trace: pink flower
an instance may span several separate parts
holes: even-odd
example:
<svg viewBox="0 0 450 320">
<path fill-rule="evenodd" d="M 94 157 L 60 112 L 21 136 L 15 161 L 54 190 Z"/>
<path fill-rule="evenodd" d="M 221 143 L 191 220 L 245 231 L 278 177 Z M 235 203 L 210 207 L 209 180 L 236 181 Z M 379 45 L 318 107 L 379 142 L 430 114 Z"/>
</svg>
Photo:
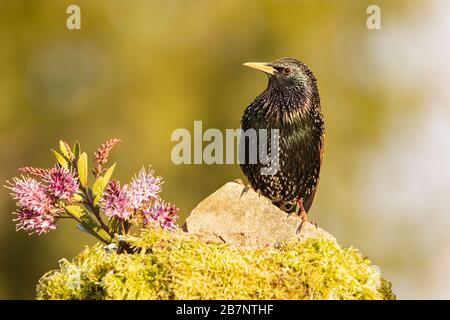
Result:
<svg viewBox="0 0 450 320">
<path fill-rule="evenodd" d="M 171 205 L 162 201 L 159 201 L 154 203 L 151 207 L 144 209 L 142 212 L 144 224 L 147 224 L 154 221 L 159 223 L 162 228 L 169 230 L 175 229 L 175 221 L 177 217 L 176 215 L 178 210 L 175 205 Z"/>
<path fill-rule="evenodd" d="M 13 183 L 8 182 L 9 186 L 5 186 L 12 191 L 11 194 L 13 198 L 18 201 L 17 203 L 19 207 L 32 211 L 38 214 L 45 214 L 49 212 L 53 207 L 52 200 L 51 196 L 45 190 L 41 183 L 34 179 L 29 177 L 22 176 L 21 178 L 13 178 Z"/>
<path fill-rule="evenodd" d="M 94 155 L 95 156 L 95 160 L 94 162 L 95 166 L 94 170 L 94 174 L 96 177 L 101 174 L 104 169 L 102 167 L 108 160 L 109 154 L 112 149 L 116 144 L 121 142 L 121 140 L 113 138 L 108 140 L 103 144 L 102 144 Z"/>
<path fill-rule="evenodd" d="M 37 233 L 39 235 L 46 233 L 56 228 L 55 220 L 56 217 L 52 214 L 48 212 L 46 213 L 40 213 L 36 211 L 25 208 L 20 208 L 16 214 L 17 218 L 13 221 L 17 221 L 16 230 L 23 230 L 29 232 L 29 234 Z"/>
<path fill-rule="evenodd" d="M 126 186 L 121 189 L 120 183 L 112 179 L 109 183 L 100 201 L 100 205 L 105 214 L 109 217 L 113 217 L 115 216 L 124 219 L 128 218 L 132 212 L 129 208 L 129 198 Z"/>
<path fill-rule="evenodd" d="M 61 167 L 62 168 L 54 168 L 50 170 L 43 178 L 46 183 L 48 188 L 48 192 L 58 199 L 70 199 L 75 193 L 78 189 L 79 186 L 77 180 L 69 170 Z"/>
<path fill-rule="evenodd" d="M 148 173 L 145 168 L 142 168 L 138 174 L 133 178 L 129 186 L 128 192 L 130 199 L 130 205 L 133 209 L 137 210 L 141 208 L 144 204 L 152 200 L 156 199 L 158 194 L 161 190 L 162 181 L 161 177 L 154 177 L 154 171 L 149 169 Z"/>
</svg>

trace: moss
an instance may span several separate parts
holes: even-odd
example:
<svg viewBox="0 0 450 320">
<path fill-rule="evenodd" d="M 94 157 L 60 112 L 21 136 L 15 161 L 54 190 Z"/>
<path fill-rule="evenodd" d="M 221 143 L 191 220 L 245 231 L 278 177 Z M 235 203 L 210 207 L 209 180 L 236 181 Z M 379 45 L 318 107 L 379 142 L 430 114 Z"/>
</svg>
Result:
<svg viewBox="0 0 450 320">
<path fill-rule="evenodd" d="M 129 240 L 136 252 L 119 254 L 107 251 L 99 244 L 87 248 L 71 262 L 65 259 L 61 261 L 59 270 L 49 272 L 41 278 L 37 287 L 37 299 L 44 299 L 395 299 L 389 282 L 383 279 L 375 267 L 354 248 L 343 249 L 331 241 L 317 238 L 300 242 L 296 240 L 285 243 L 275 248 L 245 249 L 232 247 L 219 243 L 206 243 L 193 236 L 180 232 L 170 233 L 160 230 L 147 230 L 138 238 Z"/>
</svg>

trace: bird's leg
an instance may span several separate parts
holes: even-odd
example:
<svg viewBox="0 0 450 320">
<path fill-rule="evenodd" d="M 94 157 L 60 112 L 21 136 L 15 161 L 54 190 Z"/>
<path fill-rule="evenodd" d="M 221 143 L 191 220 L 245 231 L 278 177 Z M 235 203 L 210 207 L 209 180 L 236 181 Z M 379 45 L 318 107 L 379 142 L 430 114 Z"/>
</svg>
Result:
<svg viewBox="0 0 450 320">
<path fill-rule="evenodd" d="M 304 208 L 302 199 L 300 199 L 297 201 L 298 209 L 298 216 L 300 217 L 301 221 L 301 222 L 296 232 L 298 234 L 300 233 L 303 226 L 305 222 L 307 222 L 313 224 L 317 229 L 317 223 L 313 221 L 309 221 L 308 218 L 308 216 L 306 211 Z"/>
</svg>

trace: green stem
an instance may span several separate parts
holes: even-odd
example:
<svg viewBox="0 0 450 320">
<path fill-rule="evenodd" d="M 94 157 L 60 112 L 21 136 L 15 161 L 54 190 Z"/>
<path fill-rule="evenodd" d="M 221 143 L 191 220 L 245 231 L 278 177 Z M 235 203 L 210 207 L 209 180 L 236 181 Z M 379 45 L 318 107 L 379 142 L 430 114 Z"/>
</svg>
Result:
<svg viewBox="0 0 450 320">
<path fill-rule="evenodd" d="M 90 198 L 88 193 L 85 187 L 81 187 L 80 185 L 81 192 L 82 191 L 84 196 L 85 196 L 86 201 L 83 201 L 83 203 L 89 207 L 96 218 L 100 224 L 103 229 L 112 237 L 114 237 L 114 236 L 111 232 L 108 227 L 103 220 L 100 215 L 100 213 L 97 207 L 95 206 L 94 205 L 91 198 Z"/>
<path fill-rule="evenodd" d="M 110 231 L 108 227 L 104 222 L 100 215 L 98 208 L 93 205 L 93 201 L 89 195 L 86 188 L 80 185 L 80 189 L 84 196 L 86 201 L 83 201 L 83 204 L 87 205 L 94 214 L 95 217 L 98 221 L 100 223 L 100 227 L 112 238 L 114 238 L 114 234 Z M 88 232 L 98 239 L 106 244 L 111 242 L 105 239 L 99 234 L 94 230 L 93 230 L 82 221 L 68 212 L 69 215 L 71 216 L 82 225 L 83 225 Z M 72 166 L 78 175 L 76 159 L 74 159 L 71 162 Z"/>
<path fill-rule="evenodd" d="M 127 234 L 127 232 L 125 224 L 125 220 L 123 219 L 121 219 L 121 222 L 122 234 L 125 235 Z"/>
<path fill-rule="evenodd" d="M 107 244 L 111 243 L 106 239 L 105 239 L 96 232 L 93 230 L 85 223 L 80 219 L 76 217 L 76 216 L 72 214 L 67 210 L 66 209 L 66 213 L 72 218 L 82 225 L 83 225 L 85 230 L 90 234 L 95 237 L 99 240 L 106 244 Z"/>
</svg>

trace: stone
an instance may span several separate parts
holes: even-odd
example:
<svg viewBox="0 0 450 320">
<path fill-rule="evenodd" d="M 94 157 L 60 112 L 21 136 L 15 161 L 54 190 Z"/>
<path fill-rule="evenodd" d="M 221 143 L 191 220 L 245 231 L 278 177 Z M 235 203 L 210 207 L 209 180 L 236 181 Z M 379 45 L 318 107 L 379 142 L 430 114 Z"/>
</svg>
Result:
<svg viewBox="0 0 450 320">
<path fill-rule="evenodd" d="M 246 191 L 244 185 L 234 182 L 229 182 L 198 204 L 193 210 L 186 220 L 183 229 L 189 233 L 195 234 L 205 240 L 222 241 L 233 246 L 246 247 L 256 247 L 275 246 L 279 243 L 294 238 L 299 238 L 303 240 L 310 238 L 324 238 L 337 243 L 336 239 L 326 231 L 308 222 L 304 223 L 299 233 L 297 231 L 302 220 L 295 214 L 287 214 L 272 204 L 270 200 L 250 189 Z"/>
</svg>

